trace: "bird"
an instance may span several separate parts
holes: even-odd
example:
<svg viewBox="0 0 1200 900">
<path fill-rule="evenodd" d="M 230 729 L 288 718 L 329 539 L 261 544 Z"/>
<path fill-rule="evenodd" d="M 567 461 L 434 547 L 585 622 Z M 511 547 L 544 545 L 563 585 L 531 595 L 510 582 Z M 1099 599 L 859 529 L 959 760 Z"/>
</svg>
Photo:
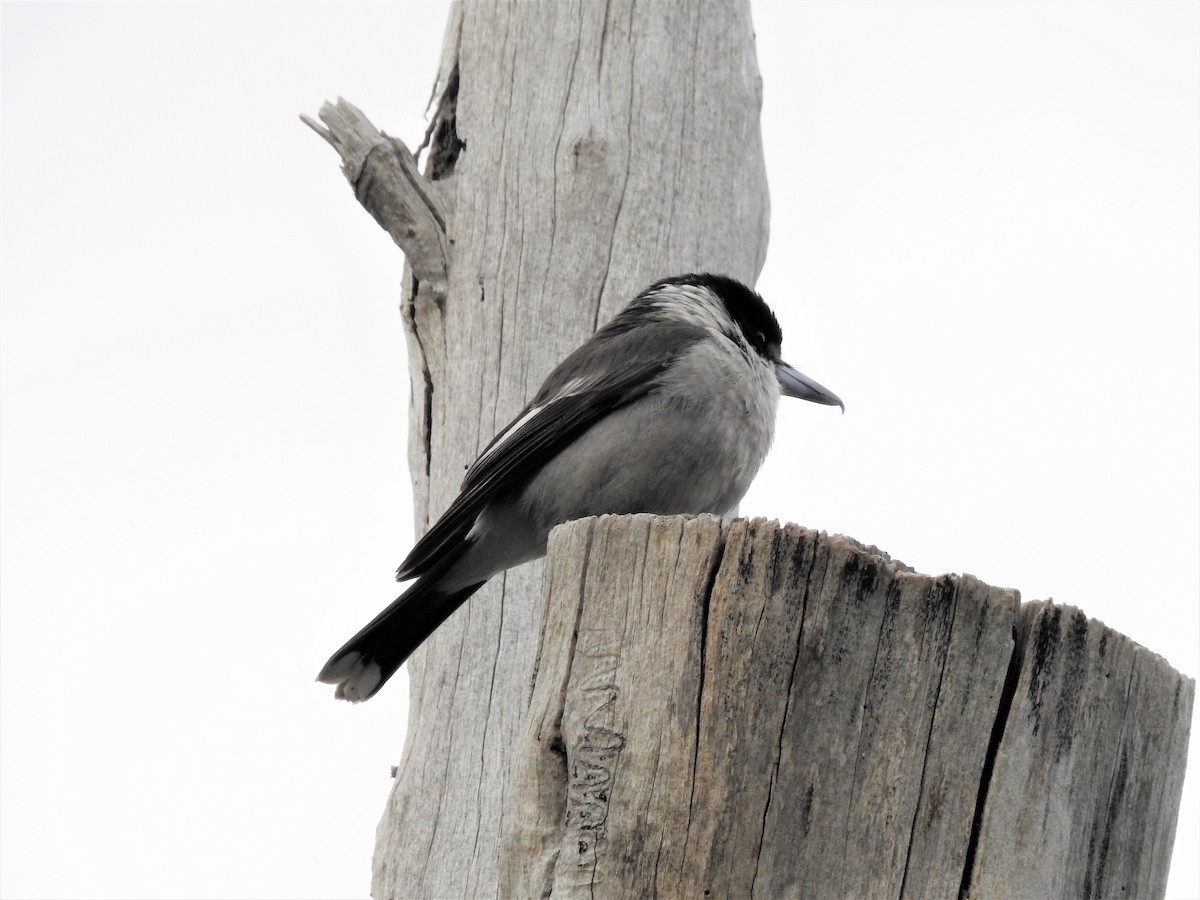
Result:
<svg viewBox="0 0 1200 900">
<path fill-rule="evenodd" d="M 545 555 L 550 529 L 567 521 L 604 514 L 712 514 L 726 516 L 743 498 L 772 444 L 779 398 L 786 396 L 846 409 L 837 395 L 781 360 L 782 331 L 774 314 L 760 295 L 730 276 L 699 272 L 661 279 L 645 289 L 555 368 L 526 407 L 497 434 L 468 469 L 457 497 L 397 568 L 397 581 L 417 580 L 331 656 L 316 679 L 335 686 L 335 698 L 356 702 L 371 698 L 430 635 L 496 573 Z"/>
</svg>

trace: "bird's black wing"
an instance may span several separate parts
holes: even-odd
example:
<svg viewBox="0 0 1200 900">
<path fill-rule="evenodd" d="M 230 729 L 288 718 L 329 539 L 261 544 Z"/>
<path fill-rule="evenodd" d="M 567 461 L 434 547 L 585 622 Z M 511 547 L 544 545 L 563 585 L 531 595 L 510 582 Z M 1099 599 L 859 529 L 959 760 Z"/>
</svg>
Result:
<svg viewBox="0 0 1200 900">
<path fill-rule="evenodd" d="M 396 572 L 398 581 L 424 574 L 443 553 L 461 545 L 485 504 L 525 483 L 548 460 L 559 453 L 598 419 L 653 390 L 666 369 L 689 347 L 706 334 L 702 327 L 673 323 L 649 323 L 633 329 L 604 328 L 564 360 L 546 380 L 536 396 L 516 418 L 493 439 L 466 473 L 459 496 L 418 542 Z"/>
</svg>

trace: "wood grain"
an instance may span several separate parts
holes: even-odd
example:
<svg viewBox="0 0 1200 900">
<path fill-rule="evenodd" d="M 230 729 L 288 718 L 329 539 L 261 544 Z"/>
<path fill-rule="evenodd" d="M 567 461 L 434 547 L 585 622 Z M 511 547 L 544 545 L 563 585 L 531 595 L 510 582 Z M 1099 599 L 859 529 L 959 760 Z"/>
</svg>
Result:
<svg viewBox="0 0 1200 900">
<path fill-rule="evenodd" d="M 1074 608 L 1042 601 L 1022 608 L 1023 648 L 1019 678 L 990 781 L 970 887 L 971 898 L 1104 897 L 1161 897 L 1165 891 L 1184 768 L 1195 685 L 1157 656 Z"/>
<path fill-rule="evenodd" d="M 552 536 L 540 661 L 510 786 L 515 795 L 502 820 L 502 896 L 955 897 L 1162 896 L 1182 780 L 1193 686 L 1157 657 L 1070 608 L 1020 603 L 1017 594 L 965 576 L 924 576 L 850 539 L 760 520 L 736 520 L 722 532 L 715 520 L 636 516 L 590 519 L 562 526 Z"/>
<path fill-rule="evenodd" d="M 556 364 L 645 287 L 664 276 L 700 271 L 725 273 L 753 285 L 766 255 L 768 200 L 759 121 L 761 90 L 748 3 L 699 0 L 583 2 L 579 0 L 479 0 L 452 6 L 436 80 L 432 150 L 423 177 L 445 226 L 446 270 L 444 285 L 422 247 L 443 246 L 435 228 L 412 241 L 404 220 L 429 221 L 403 206 L 419 193 L 405 175 L 371 178 L 370 211 L 412 256 L 402 298 L 411 380 L 409 465 L 419 532 L 454 498 L 467 465 L 521 408 Z M 497 897 L 500 822 L 512 798 L 508 780 L 530 694 L 541 612 L 542 565 L 529 564 L 492 581 L 410 659 L 411 704 L 403 759 L 377 834 L 372 893 L 377 897 Z M 390 184 L 400 196 L 400 210 L 378 190 Z"/>
<path fill-rule="evenodd" d="M 519 567 L 485 587 L 410 659 L 411 706 L 403 758 L 377 834 L 372 887 L 374 897 L 612 896 L 909 897 L 1161 897 L 1170 857 L 1195 687 L 1162 660 L 1072 608 L 1030 603 L 967 576 L 921 576 L 872 547 L 788 524 L 636 518 L 573 522 L 553 534 L 543 607 L 541 564 Z M 452 6 L 436 81 L 431 153 L 421 176 L 408 150 L 343 101 L 307 121 L 339 150 L 357 197 L 409 256 L 401 301 L 411 374 L 409 461 L 419 531 L 452 500 L 468 464 L 525 403 L 552 367 L 645 286 L 663 276 L 707 269 L 754 284 L 766 253 L 768 202 L 759 123 L 761 93 L 749 7 L 738 2 L 610 0 L 479 0 Z"/>
</svg>

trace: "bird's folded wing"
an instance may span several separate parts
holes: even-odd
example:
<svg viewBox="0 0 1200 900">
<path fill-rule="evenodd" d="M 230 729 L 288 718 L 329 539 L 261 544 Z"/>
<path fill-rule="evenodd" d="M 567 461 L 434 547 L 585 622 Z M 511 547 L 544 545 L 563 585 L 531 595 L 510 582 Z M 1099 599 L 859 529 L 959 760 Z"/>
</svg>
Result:
<svg viewBox="0 0 1200 900">
<path fill-rule="evenodd" d="M 565 359 L 548 379 L 535 399 L 492 441 L 466 473 L 459 496 L 422 538 L 397 570 L 398 581 L 422 575 L 443 554 L 460 545 L 486 503 L 524 484 L 543 464 L 566 447 L 600 417 L 652 391 L 673 361 L 705 333 L 694 326 L 663 323 L 626 331 L 601 332 Z"/>
</svg>

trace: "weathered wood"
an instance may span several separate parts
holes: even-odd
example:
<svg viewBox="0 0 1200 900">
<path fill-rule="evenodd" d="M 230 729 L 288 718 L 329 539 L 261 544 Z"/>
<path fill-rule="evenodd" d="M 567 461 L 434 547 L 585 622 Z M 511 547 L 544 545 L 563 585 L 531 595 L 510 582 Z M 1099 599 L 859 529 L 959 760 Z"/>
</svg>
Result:
<svg viewBox="0 0 1200 900">
<path fill-rule="evenodd" d="M 551 368 L 640 290 L 662 276 L 694 271 L 723 272 L 753 285 L 766 255 L 768 201 L 759 122 L 761 91 L 748 3 L 689 0 L 586 2 L 481 0 L 453 5 L 440 63 L 425 187 L 434 186 L 445 216 L 447 277 L 444 292 L 415 259 L 402 298 L 412 384 L 409 457 L 418 532 L 444 510 L 456 493 L 466 466 L 525 403 Z M 499 823 L 512 798 L 507 781 L 523 715 L 528 707 L 539 625 L 542 567 L 534 563 L 492 580 L 410 660 L 411 706 L 404 755 L 377 837 L 372 894 L 377 897 L 497 896 Z M 420 219 L 422 202 L 407 177 L 372 176 L 374 190 L 391 190 L 402 216 L 380 216 L 393 201 L 355 188 L 361 200 L 407 252 L 440 243 L 410 238 L 406 219 Z M 390 143 L 369 157 L 386 163 Z"/>
<path fill-rule="evenodd" d="M 685 846 L 672 836 L 688 818 L 696 748 L 705 602 L 721 543 L 720 521 L 710 517 L 658 520 L 643 515 L 629 520 L 604 516 L 555 533 L 557 551 L 546 573 L 552 604 L 547 607 L 545 638 L 522 742 L 541 751 L 523 755 L 511 784 L 514 800 L 505 811 L 503 827 L 509 837 L 501 857 L 502 897 L 546 896 L 592 896 L 635 883 L 651 894 L 661 887 L 657 877 L 683 867 Z M 575 564 L 593 557 L 604 564 L 583 577 Z M 627 860 L 619 872 L 610 867 L 613 851 Z M 640 709 L 643 718 L 630 725 L 629 712 Z M 618 789 L 622 802 L 609 803 Z M 622 785 L 613 783 L 620 770 Z"/>
<path fill-rule="evenodd" d="M 849 539 L 758 520 L 736 520 L 722 534 L 715 520 L 637 516 L 585 520 L 560 527 L 552 534 L 539 665 L 512 780 L 513 802 L 503 819 L 502 895 L 846 897 L 1007 897 L 1161 896 L 1169 863 L 1194 685 L 1157 658 L 1072 609 L 1020 602 L 1015 592 L 988 586 L 969 576 L 923 576 Z"/>
<path fill-rule="evenodd" d="M 1020 621 L 1024 634 L 1019 677 L 988 787 L 970 890 L 970 897 L 1161 897 L 1165 891 L 1186 757 L 1195 685 L 1157 656 L 1075 608 L 1045 603 L 1025 604 Z"/>
<path fill-rule="evenodd" d="M 441 295 L 445 295 L 449 252 L 447 226 L 450 212 L 440 187 L 420 175 L 415 158 L 404 143 L 379 131 L 359 109 L 340 97 L 336 104 L 323 103 L 318 115 L 323 125 L 304 114 L 300 119 L 330 144 L 343 159 L 343 172 L 354 189 L 356 198 L 402 249 L 414 275 Z"/>
<path fill-rule="evenodd" d="M 1017 595 L 964 576 L 919 576 L 872 548 L 787 525 L 638 519 L 574 523 L 553 535 L 544 626 L 538 565 L 517 568 L 479 593 L 410 660 L 411 712 L 403 759 L 378 833 L 372 893 L 375 897 L 589 895 L 887 897 L 1156 896 L 1165 884 L 1195 686 L 1156 657 L 1074 611 L 1047 604 L 1019 606 Z M 710 269 L 754 283 L 766 252 L 767 196 L 758 121 L 760 90 L 747 5 L 690 0 L 585 2 L 456 2 L 446 32 L 424 176 L 409 151 L 342 100 L 307 122 L 339 151 L 356 196 L 405 251 L 410 265 L 402 302 L 412 379 L 409 461 L 420 530 L 448 504 L 469 462 L 530 396 L 547 372 L 638 290 L 662 275 Z"/>
</svg>

